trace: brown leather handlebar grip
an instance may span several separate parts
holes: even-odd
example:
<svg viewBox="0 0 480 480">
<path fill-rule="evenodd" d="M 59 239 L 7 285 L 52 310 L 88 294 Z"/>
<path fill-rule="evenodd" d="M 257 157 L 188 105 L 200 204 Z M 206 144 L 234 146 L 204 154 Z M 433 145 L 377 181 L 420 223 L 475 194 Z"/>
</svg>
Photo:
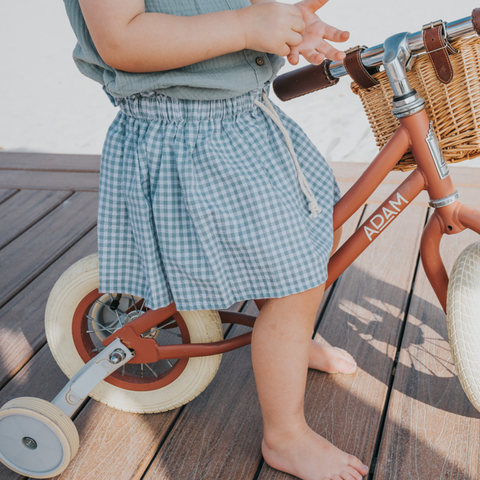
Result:
<svg viewBox="0 0 480 480">
<path fill-rule="evenodd" d="M 475 8 L 472 12 L 472 23 L 477 34 L 480 35 L 480 8 Z"/>
<path fill-rule="evenodd" d="M 326 60 L 319 66 L 311 65 L 283 74 L 276 78 L 273 83 L 273 89 L 275 93 L 280 100 L 285 101 L 334 85 L 338 83 L 339 79 L 332 76 L 329 69 L 330 60 Z"/>
</svg>

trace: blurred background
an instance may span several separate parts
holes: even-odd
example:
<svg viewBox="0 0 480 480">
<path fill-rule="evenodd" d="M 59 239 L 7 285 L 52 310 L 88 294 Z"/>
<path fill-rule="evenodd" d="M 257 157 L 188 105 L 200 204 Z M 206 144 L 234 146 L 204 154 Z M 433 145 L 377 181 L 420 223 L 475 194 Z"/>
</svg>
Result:
<svg viewBox="0 0 480 480">
<path fill-rule="evenodd" d="M 100 154 L 107 129 L 116 112 L 99 85 L 79 73 L 72 59 L 75 38 L 71 30 L 62 1 L 22 0 L 0 0 L 0 150 L 53 153 Z M 370 162 L 378 151 L 358 97 L 351 92 L 349 79 L 345 76 L 337 86 L 282 104 L 282 108 L 298 122 L 329 161 Z M 326 22 L 351 32 L 350 40 L 340 46 L 342 50 L 361 44 L 372 46 L 382 43 L 388 36 L 405 31 L 412 32 L 420 30 L 423 24 L 440 18 L 448 22 L 468 16 L 477 5 L 470 0 L 449 1 L 445 0 L 332 0 L 319 11 L 320 17 Z M 479 159 L 461 163 L 462 166 L 480 166 Z M 287 64 L 280 73 L 296 68 Z"/>
</svg>

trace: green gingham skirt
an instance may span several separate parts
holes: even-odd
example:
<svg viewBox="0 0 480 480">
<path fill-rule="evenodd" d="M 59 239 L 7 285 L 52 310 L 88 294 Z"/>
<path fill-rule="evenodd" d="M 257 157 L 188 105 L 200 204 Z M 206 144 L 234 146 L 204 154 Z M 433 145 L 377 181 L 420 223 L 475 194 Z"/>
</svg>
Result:
<svg viewBox="0 0 480 480">
<path fill-rule="evenodd" d="M 301 168 L 321 209 L 317 218 L 310 218 L 307 201 L 299 186 L 296 170 L 282 131 L 253 101 L 262 99 L 262 89 L 232 99 L 208 101 L 179 100 L 150 92 L 114 101 L 121 108 L 108 132 L 103 151 L 101 164 L 98 227 L 100 292 L 120 292 L 143 297 L 150 308 L 159 308 L 174 302 L 179 310 L 223 309 L 240 300 L 281 297 L 304 291 L 324 283 L 327 277 L 327 265 L 333 242 L 332 220 L 333 206 L 339 198 L 339 190 L 329 166 L 299 126 L 276 107 L 276 111 L 290 136 Z"/>
</svg>

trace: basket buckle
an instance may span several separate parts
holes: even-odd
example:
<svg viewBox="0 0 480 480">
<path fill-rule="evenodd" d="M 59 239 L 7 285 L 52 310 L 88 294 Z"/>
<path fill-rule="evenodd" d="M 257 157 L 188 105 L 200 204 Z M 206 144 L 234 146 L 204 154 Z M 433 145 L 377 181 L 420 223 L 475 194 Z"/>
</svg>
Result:
<svg viewBox="0 0 480 480">
<path fill-rule="evenodd" d="M 345 54 L 347 55 L 354 52 L 359 51 L 357 50 L 363 51 L 367 49 L 368 47 L 364 45 L 357 45 L 356 47 L 352 47 L 344 51 Z"/>
<path fill-rule="evenodd" d="M 423 25 L 422 32 L 441 26 L 441 33 L 444 45 L 443 49 L 447 48 L 450 53 L 455 54 L 459 52 L 450 44 L 447 34 L 446 22 L 440 19 L 440 20 L 433 21 L 427 24 Z"/>
</svg>

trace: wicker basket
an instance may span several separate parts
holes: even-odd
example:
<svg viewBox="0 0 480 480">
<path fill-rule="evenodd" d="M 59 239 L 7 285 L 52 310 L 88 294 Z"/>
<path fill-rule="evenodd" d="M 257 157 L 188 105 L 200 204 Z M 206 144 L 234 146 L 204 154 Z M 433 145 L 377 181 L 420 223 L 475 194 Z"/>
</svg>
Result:
<svg viewBox="0 0 480 480">
<path fill-rule="evenodd" d="M 460 52 L 450 56 L 454 72 L 454 77 L 451 83 L 446 85 L 438 81 L 428 56 L 424 55 L 418 58 L 412 70 L 407 74 L 410 84 L 425 100 L 427 114 L 432 121 L 447 163 L 461 162 L 480 155 L 480 38 L 478 35 L 459 38 L 453 45 Z M 381 83 L 365 91 L 352 82 L 352 90 L 360 97 L 378 145 L 381 150 L 399 126 L 399 122 L 392 113 L 392 104 L 393 92 L 385 72 L 383 71 L 373 76 Z M 408 151 L 393 169 L 405 171 L 415 169 L 415 163 L 412 153 Z"/>
</svg>

